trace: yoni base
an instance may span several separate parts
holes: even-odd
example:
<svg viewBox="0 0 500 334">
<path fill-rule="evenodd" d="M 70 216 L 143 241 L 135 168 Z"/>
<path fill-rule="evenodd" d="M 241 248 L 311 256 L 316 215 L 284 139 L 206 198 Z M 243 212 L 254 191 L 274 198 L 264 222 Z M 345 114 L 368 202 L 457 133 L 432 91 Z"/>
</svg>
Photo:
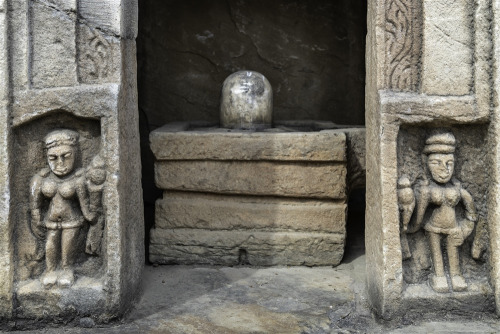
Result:
<svg viewBox="0 0 500 334">
<path fill-rule="evenodd" d="M 164 191 L 163 198 L 158 200 L 156 206 L 155 228 L 151 230 L 150 261 L 157 263 L 232 265 L 247 264 L 263 266 L 280 265 L 336 265 L 340 263 L 344 252 L 347 199 L 347 171 L 346 134 L 332 123 L 306 122 L 296 122 L 260 132 L 223 129 L 216 126 L 212 127 L 197 123 L 172 123 L 152 132 L 150 138 L 152 151 L 155 155 L 155 180 L 157 187 Z"/>
</svg>

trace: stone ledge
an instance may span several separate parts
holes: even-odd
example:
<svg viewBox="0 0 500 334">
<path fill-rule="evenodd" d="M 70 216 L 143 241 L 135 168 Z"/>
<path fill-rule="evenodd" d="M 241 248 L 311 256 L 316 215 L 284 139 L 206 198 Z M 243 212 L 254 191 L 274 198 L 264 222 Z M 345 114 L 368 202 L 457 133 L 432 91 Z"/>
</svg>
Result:
<svg viewBox="0 0 500 334">
<path fill-rule="evenodd" d="M 201 228 L 211 230 L 217 230 L 246 229 L 274 231 L 285 230 L 319 232 L 345 233 L 345 225 L 347 204 L 343 201 L 327 201 L 268 198 L 200 194 L 198 193 L 171 193 L 165 192 L 163 199 L 157 200 L 155 224 L 156 228 L 168 229 L 177 228 Z"/>
<path fill-rule="evenodd" d="M 346 164 L 273 162 L 261 161 L 255 162 L 243 161 L 161 161 L 155 163 L 155 180 L 159 189 L 204 192 L 224 194 L 233 194 L 265 196 L 279 196 L 305 198 L 345 199 L 346 195 Z"/>
<path fill-rule="evenodd" d="M 319 161 L 342 162 L 346 161 L 346 138 L 345 134 L 336 130 L 325 130 L 317 132 L 246 132 L 238 131 L 228 132 L 224 129 L 215 132 L 201 131 L 187 131 L 189 125 L 185 123 L 173 123 L 160 128 L 152 132 L 150 136 L 151 148 L 157 160 L 267 160 L 290 161 Z"/>
<path fill-rule="evenodd" d="M 19 318 L 38 318 L 47 316 L 52 317 L 57 317 L 62 315 L 83 316 L 88 316 L 101 313 L 102 318 L 106 316 L 105 308 L 106 304 L 107 293 L 102 283 L 98 280 L 87 277 L 80 277 L 71 288 L 58 288 L 44 289 L 39 280 L 30 280 L 22 283 L 17 290 L 16 294 L 18 306 L 16 310 L 16 316 Z"/>
<path fill-rule="evenodd" d="M 482 281 L 476 281 L 470 282 L 470 278 L 465 278 L 468 283 L 468 290 L 461 292 L 437 293 L 427 284 L 412 284 L 408 285 L 402 295 L 402 299 L 406 312 L 409 310 L 414 310 L 438 313 L 443 310 L 453 310 L 453 313 L 460 314 L 465 314 L 473 312 L 486 313 L 494 313 L 495 309 L 495 303 L 493 291 L 486 279 Z"/>
<path fill-rule="evenodd" d="M 157 229 L 151 229 L 150 261 L 154 263 L 169 264 L 196 264 L 219 265 L 236 265 L 242 263 L 260 266 L 287 265 L 300 265 L 313 266 L 338 265 L 343 257 L 345 238 L 344 234 L 285 232 L 217 231 L 186 229 Z"/>
</svg>

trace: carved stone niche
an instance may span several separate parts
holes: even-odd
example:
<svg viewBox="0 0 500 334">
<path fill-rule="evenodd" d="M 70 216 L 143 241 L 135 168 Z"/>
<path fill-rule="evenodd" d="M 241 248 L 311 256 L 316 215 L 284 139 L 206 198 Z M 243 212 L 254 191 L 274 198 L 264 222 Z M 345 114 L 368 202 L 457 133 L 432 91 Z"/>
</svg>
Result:
<svg viewBox="0 0 500 334">
<path fill-rule="evenodd" d="M 487 157 L 487 132 L 485 126 L 470 125 L 445 128 L 435 128 L 416 126 L 403 127 L 399 130 L 397 155 L 398 167 L 398 197 L 403 277 L 402 301 L 405 309 L 424 307 L 438 312 L 442 309 L 457 309 L 462 308 L 470 312 L 493 312 L 495 308 L 492 288 L 490 284 L 489 262 L 491 258 L 489 243 L 487 195 L 491 177 L 488 172 Z"/>
<path fill-rule="evenodd" d="M 111 1 L 79 0 L 0 0 L 0 276 L 0 318 L 13 319 L 19 329 L 33 321 L 78 322 L 81 317 L 90 317 L 97 322 L 104 322 L 123 315 L 138 296 L 140 278 L 144 261 L 144 236 L 138 125 L 135 48 L 137 4 L 135 0 Z"/>
<path fill-rule="evenodd" d="M 57 112 L 17 127 L 14 132 L 14 165 L 19 166 L 13 176 L 14 187 L 12 193 L 14 206 L 12 212 L 14 220 L 18 222 L 14 227 L 16 237 L 15 252 L 16 267 L 14 275 L 17 286 L 17 301 L 21 307 L 33 295 L 61 294 L 62 289 L 69 288 L 82 290 L 82 294 L 90 296 L 88 285 L 81 282 L 92 280 L 94 285 L 102 285 L 103 266 L 106 249 L 104 230 L 105 207 L 102 202 L 102 196 L 105 191 L 106 165 L 101 149 L 100 121 L 75 117 L 67 113 Z M 92 175 L 100 172 L 100 189 L 95 189 L 98 185 L 93 182 Z M 86 251 L 87 242 L 97 244 L 96 249 Z M 70 160 L 70 167 L 63 159 Z"/>
<path fill-rule="evenodd" d="M 106 217 L 112 215 L 113 195 L 111 176 L 109 149 L 103 141 L 101 120 L 75 116 L 61 109 L 19 125 L 13 130 L 13 163 L 16 167 L 12 177 L 12 220 L 16 222 L 12 229 L 15 237 L 14 252 L 14 286 L 18 318 L 33 318 L 45 314 L 77 313 L 90 315 L 106 311 L 106 286 L 111 283 L 105 275 L 113 264 L 109 261 L 108 243 L 110 227 L 106 225 Z M 43 304 L 37 305 L 37 300 L 46 300 Z"/>
<path fill-rule="evenodd" d="M 376 313 L 386 319 L 419 316 L 427 312 L 440 315 L 491 312 L 500 313 L 500 250 L 498 238 L 500 208 L 498 204 L 499 162 L 499 116 L 497 59 L 500 53 L 499 46 L 500 5 L 486 0 L 418 0 L 378 0 L 368 2 L 366 117 L 367 183 L 366 227 L 367 285 L 368 299 Z"/>
</svg>

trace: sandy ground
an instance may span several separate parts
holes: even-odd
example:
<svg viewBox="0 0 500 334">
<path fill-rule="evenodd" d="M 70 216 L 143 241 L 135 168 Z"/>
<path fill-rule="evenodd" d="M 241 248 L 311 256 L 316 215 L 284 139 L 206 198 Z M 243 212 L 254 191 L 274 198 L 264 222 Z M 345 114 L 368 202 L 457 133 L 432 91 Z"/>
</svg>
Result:
<svg viewBox="0 0 500 334">
<path fill-rule="evenodd" d="M 448 318 L 444 319 L 418 319 L 401 323 L 381 323 L 374 318 L 367 305 L 365 295 L 365 260 L 363 248 L 349 249 L 342 264 L 336 268 L 326 267 L 315 268 L 295 267 L 255 268 L 251 267 L 146 266 L 143 278 L 143 296 L 130 313 L 120 322 L 103 326 L 93 324 L 92 319 L 83 319 L 78 327 L 45 328 L 21 333 L 141 333 L 202 334 L 211 333 L 224 334 L 247 333 L 426 333 L 500 333 L 500 321 L 488 314 L 481 319 Z"/>
</svg>

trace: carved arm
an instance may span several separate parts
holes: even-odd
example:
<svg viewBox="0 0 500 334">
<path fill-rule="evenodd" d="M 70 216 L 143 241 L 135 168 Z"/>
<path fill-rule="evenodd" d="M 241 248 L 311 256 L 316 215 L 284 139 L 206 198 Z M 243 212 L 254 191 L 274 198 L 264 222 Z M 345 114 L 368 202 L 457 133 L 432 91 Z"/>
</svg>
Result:
<svg viewBox="0 0 500 334">
<path fill-rule="evenodd" d="M 96 215 L 95 211 L 91 211 L 89 205 L 89 197 L 85 188 L 85 184 L 84 179 L 83 177 L 78 179 L 76 189 L 81 210 L 84 217 L 86 221 L 92 222 L 96 219 Z"/>
<path fill-rule="evenodd" d="M 34 235 L 39 239 L 43 239 L 44 237 L 43 224 L 41 214 L 41 210 L 43 198 L 42 190 L 41 192 L 43 178 L 40 174 L 36 174 L 32 179 L 30 183 L 29 205 L 30 209 L 31 221 L 31 229 Z"/>
<path fill-rule="evenodd" d="M 414 218 L 413 226 L 409 232 L 413 233 L 417 231 L 422 227 L 423 219 L 429 203 L 430 193 L 427 183 L 423 183 L 416 189 L 417 199 L 415 220 Z"/>
<path fill-rule="evenodd" d="M 461 197 L 466 211 L 466 217 L 469 221 L 476 222 L 477 220 L 477 214 L 475 208 L 473 199 L 470 193 L 466 190 L 462 188 L 460 190 Z"/>
</svg>

